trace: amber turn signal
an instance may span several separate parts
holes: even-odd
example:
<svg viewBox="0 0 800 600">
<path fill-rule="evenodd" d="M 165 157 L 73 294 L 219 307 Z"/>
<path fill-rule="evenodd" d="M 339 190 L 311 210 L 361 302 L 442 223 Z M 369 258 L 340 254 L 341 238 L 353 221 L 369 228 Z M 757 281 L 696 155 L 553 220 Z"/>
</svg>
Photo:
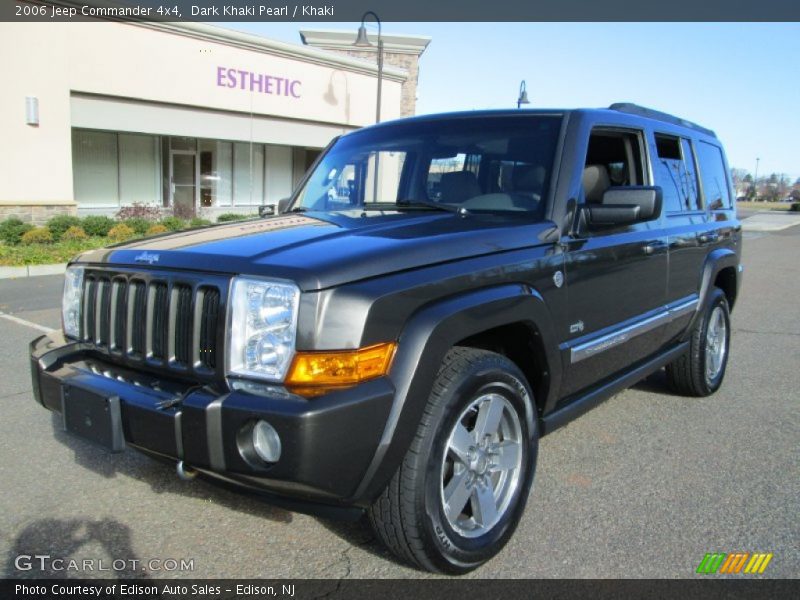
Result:
<svg viewBox="0 0 800 600">
<path fill-rule="evenodd" d="M 390 342 L 350 351 L 324 352 L 300 352 L 295 356 L 285 381 L 286 387 L 309 386 L 318 386 L 333 387 L 353 385 L 384 375 L 388 372 L 396 349 L 396 343 Z"/>
</svg>

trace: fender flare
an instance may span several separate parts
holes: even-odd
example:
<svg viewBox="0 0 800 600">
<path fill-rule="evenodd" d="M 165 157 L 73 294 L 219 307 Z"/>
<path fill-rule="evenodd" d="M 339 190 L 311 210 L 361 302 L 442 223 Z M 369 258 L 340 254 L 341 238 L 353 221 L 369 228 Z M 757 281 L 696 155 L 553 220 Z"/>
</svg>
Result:
<svg viewBox="0 0 800 600">
<path fill-rule="evenodd" d="M 526 284 L 505 284 L 472 291 L 447 298 L 421 307 L 406 323 L 398 341 L 398 349 L 389 376 L 395 386 L 396 394 L 379 445 L 373 458 L 351 500 L 356 504 L 367 505 L 383 490 L 401 463 L 413 440 L 440 365 L 447 351 L 460 340 L 493 328 L 517 322 L 530 322 L 542 338 L 551 383 L 548 396 L 557 393 L 562 373 L 561 361 L 550 314 L 541 295 Z M 535 406 L 531 406 L 526 416 L 531 424 L 533 419 L 539 418 Z"/>
<path fill-rule="evenodd" d="M 739 263 L 739 257 L 733 250 L 726 248 L 720 248 L 712 251 L 708 255 L 703 266 L 699 290 L 699 300 L 693 316 L 681 340 L 688 339 L 696 322 L 701 316 L 705 308 L 711 289 L 718 274 L 725 268 L 732 267 L 736 272 L 736 284 L 737 296 L 741 278 L 738 271 Z"/>
</svg>

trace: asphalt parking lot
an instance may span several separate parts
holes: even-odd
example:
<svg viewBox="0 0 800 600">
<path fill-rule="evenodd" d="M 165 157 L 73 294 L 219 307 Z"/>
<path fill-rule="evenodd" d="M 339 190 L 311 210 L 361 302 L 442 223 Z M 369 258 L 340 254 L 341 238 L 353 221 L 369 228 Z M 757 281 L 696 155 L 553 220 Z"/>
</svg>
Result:
<svg viewBox="0 0 800 600">
<path fill-rule="evenodd" d="M 536 480 L 520 527 L 504 551 L 470 577 L 613 577 L 692 578 L 705 552 L 773 552 L 765 577 L 800 577 L 800 242 L 800 226 L 781 231 L 747 236 L 744 254 L 745 280 L 733 317 L 732 351 L 724 388 L 708 399 L 690 399 L 670 396 L 659 373 L 542 440 Z M 17 556 L 41 554 L 66 558 L 141 561 L 116 573 L 126 577 L 204 577 L 325 578 L 430 577 L 397 563 L 378 544 L 365 524 L 329 521 L 272 507 L 258 498 L 229 491 L 201 481 L 181 482 L 173 469 L 131 451 L 115 455 L 63 433 L 57 421 L 31 398 L 27 345 L 42 329 L 59 327 L 61 276 L 0 281 L 0 563 L 2 577 L 92 576 L 86 572 L 75 573 L 17 569 Z M 152 560 L 193 560 L 193 571 L 173 572 L 140 567 Z"/>
</svg>

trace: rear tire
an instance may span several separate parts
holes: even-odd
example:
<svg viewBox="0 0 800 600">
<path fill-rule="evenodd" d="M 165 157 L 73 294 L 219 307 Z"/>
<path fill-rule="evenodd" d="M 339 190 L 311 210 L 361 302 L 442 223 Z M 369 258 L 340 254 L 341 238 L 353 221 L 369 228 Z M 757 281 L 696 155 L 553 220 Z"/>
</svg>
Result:
<svg viewBox="0 0 800 600">
<path fill-rule="evenodd" d="M 666 367 L 667 380 L 670 387 L 676 393 L 687 396 L 704 397 L 712 394 L 720 387 L 725 375 L 730 345 L 730 316 L 727 298 L 721 289 L 713 288 L 702 316 L 695 323 L 691 332 L 689 350 Z"/>
<path fill-rule="evenodd" d="M 534 474 L 538 444 L 537 418 L 532 394 L 524 376 L 515 364 L 502 355 L 472 348 L 456 347 L 449 351 L 441 366 L 414 439 L 403 461 L 387 487 L 367 512 L 377 535 L 396 556 L 413 566 L 435 572 L 463 574 L 477 567 L 499 552 L 512 535 L 523 512 Z"/>
</svg>

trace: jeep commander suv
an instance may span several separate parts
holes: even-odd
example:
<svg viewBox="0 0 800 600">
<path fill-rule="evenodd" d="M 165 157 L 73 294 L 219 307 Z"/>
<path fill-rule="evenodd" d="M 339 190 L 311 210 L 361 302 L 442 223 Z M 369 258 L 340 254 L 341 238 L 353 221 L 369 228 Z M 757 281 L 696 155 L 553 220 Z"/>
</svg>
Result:
<svg viewBox="0 0 800 600">
<path fill-rule="evenodd" d="M 176 463 L 181 476 L 205 475 L 262 491 L 275 501 L 305 510 L 368 515 L 377 534 L 401 559 L 427 570 L 462 574 L 486 561 L 506 544 L 521 517 L 533 479 L 539 437 L 664 366 L 672 389 L 683 395 L 706 396 L 720 388 L 729 354 L 730 316 L 740 282 L 741 235 L 722 146 L 712 131 L 669 115 L 626 103 L 601 110 L 492 111 L 420 117 L 367 127 L 334 140 L 289 199 L 263 218 L 164 235 L 82 254 L 67 269 L 63 300 L 63 332 L 38 338 L 30 345 L 33 388 L 38 402 L 61 415 L 66 430 L 117 451 L 127 446 Z"/>
</svg>

